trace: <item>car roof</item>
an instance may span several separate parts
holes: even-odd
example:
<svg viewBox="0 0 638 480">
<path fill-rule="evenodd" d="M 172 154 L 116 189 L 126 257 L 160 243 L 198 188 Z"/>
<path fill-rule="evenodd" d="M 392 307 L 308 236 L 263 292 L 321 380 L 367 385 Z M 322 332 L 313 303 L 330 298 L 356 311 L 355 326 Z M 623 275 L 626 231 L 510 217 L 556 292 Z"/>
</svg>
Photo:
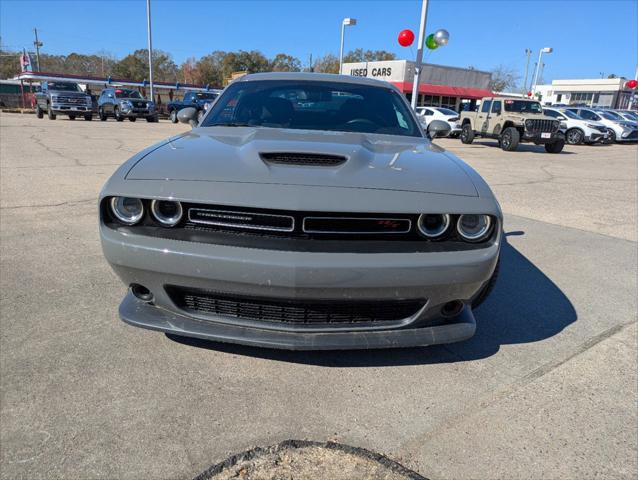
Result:
<svg viewBox="0 0 638 480">
<path fill-rule="evenodd" d="M 274 80 L 284 80 L 336 82 L 375 86 L 398 90 L 395 86 L 388 82 L 371 78 L 346 75 L 306 72 L 270 72 L 266 73 L 257 73 L 244 75 L 233 81 L 233 83 L 238 82 Z"/>
</svg>

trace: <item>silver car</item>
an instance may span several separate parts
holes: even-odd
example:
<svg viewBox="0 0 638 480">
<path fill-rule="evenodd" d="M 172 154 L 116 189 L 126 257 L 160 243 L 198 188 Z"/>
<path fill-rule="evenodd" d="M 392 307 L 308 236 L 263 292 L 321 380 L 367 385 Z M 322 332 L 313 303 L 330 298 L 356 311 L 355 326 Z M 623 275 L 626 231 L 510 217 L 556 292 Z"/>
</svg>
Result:
<svg viewBox="0 0 638 480">
<path fill-rule="evenodd" d="M 184 336 L 285 349 L 341 349 L 422 346 L 466 340 L 476 332 L 473 310 L 486 298 L 495 282 L 502 239 L 502 212 L 489 187 L 471 167 L 430 141 L 401 92 L 389 83 L 365 78 L 311 73 L 248 74 L 227 87 L 196 128 L 145 149 L 123 164 L 106 183 L 99 199 L 101 241 L 106 259 L 129 290 L 119 308 L 121 319 L 132 325 Z M 197 124 L 195 108 L 180 111 L 181 120 Z"/>
</svg>

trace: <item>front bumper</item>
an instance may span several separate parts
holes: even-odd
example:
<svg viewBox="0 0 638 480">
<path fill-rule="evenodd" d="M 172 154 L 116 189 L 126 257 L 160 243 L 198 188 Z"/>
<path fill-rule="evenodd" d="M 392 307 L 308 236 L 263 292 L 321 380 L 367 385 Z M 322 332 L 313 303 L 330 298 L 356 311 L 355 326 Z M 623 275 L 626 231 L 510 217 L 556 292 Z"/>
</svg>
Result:
<svg viewBox="0 0 638 480">
<path fill-rule="evenodd" d="M 51 106 L 51 110 L 56 114 L 74 114 L 72 113 L 81 114 L 85 114 L 92 113 L 92 107 L 88 105 L 77 105 L 73 104 L 69 105 L 61 104 L 57 104 L 53 103 Z"/>
<path fill-rule="evenodd" d="M 584 141 L 586 143 L 592 143 L 603 142 L 607 140 L 608 138 L 608 133 L 606 132 L 593 132 L 592 130 L 592 133 L 588 135 L 585 136 Z"/>
<path fill-rule="evenodd" d="M 491 277 L 498 259 L 501 237 L 500 230 L 495 241 L 483 249 L 452 252 L 386 253 L 358 253 L 289 252 L 179 241 L 122 233 L 101 225 L 101 237 L 104 254 L 114 270 L 127 286 L 136 283 L 148 288 L 154 296 L 152 304 L 144 303 L 128 293 L 120 308 L 120 317 L 130 324 L 180 335 L 269 347 L 296 349 L 336 349 L 398 347 L 447 343 L 464 340 L 474 335 L 475 324 L 470 305 L 472 300 Z M 277 324 L 248 319 L 187 312 L 176 305 L 166 291 L 167 285 L 273 299 L 346 300 L 369 300 L 426 299 L 425 306 L 412 317 L 384 324 L 365 326 L 350 324 L 316 326 Z M 441 307 L 452 300 L 461 300 L 466 306 L 456 317 L 441 319 Z"/>
<path fill-rule="evenodd" d="M 526 130 L 521 140 L 527 142 L 536 143 L 534 144 L 540 145 L 549 143 L 553 143 L 559 140 L 564 140 L 565 138 L 564 133 L 560 131 L 560 130 L 554 133 L 545 132 L 544 134 L 531 133 Z M 549 136 L 545 136 L 546 133 Z"/>
</svg>

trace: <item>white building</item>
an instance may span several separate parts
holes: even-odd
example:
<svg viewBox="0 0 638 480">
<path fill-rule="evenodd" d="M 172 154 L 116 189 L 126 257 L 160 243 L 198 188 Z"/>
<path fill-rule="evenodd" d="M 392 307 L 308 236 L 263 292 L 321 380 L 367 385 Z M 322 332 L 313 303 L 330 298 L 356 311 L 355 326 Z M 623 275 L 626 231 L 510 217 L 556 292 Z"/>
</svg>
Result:
<svg viewBox="0 0 638 480">
<path fill-rule="evenodd" d="M 570 105 L 585 105 L 595 107 L 604 107 L 622 109 L 627 109 L 634 90 L 624 87 L 628 79 L 622 78 L 614 78 L 612 79 L 587 79 L 565 80 L 554 80 L 551 85 L 538 85 L 535 92 L 540 95 L 540 102 L 545 105 L 559 104 Z"/>
<path fill-rule="evenodd" d="M 457 111 L 461 110 L 461 104 L 470 103 L 473 107 L 482 97 L 494 95 L 488 86 L 491 80 L 491 74 L 480 70 L 429 64 L 424 64 L 420 79 L 419 90 L 418 106 L 438 106 L 450 108 Z M 384 80 L 395 84 L 410 100 L 411 98 L 415 67 L 415 62 L 404 60 L 349 63 L 343 63 L 342 73 L 346 75 L 362 76 Z"/>
</svg>

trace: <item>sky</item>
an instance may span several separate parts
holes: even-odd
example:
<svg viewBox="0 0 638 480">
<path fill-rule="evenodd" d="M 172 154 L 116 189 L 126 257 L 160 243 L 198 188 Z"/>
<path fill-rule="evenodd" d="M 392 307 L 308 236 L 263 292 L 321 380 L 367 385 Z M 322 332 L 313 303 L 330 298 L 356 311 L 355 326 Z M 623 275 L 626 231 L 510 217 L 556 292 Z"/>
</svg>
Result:
<svg viewBox="0 0 638 480">
<path fill-rule="evenodd" d="M 555 79 L 598 78 L 612 74 L 633 78 L 638 66 L 638 0 L 488 0 L 430 0 L 426 29 L 428 34 L 442 27 L 450 32 L 450 44 L 426 54 L 426 62 L 487 70 L 503 65 L 524 74 L 527 47 L 533 51 L 531 67 L 541 47 L 553 47 L 554 53 L 543 56 L 545 82 Z M 328 53 L 339 54 L 341 20 L 345 17 L 357 18 L 357 26 L 346 27 L 345 51 L 356 48 L 392 51 L 401 59 L 415 59 L 416 43 L 407 49 L 398 45 L 397 36 L 401 30 L 408 28 L 418 33 L 421 0 L 371 1 L 308 0 L 270 1 L 189 1 L 151 0 L 152 12 L 153 47 L 169 52 L 178 64 L 189 57 L 200 57 L 215 50 L 259 50 L 269 57 L 281 52 L 297 56 L 306 66 L 310 53 L 315 57 Z M 42 52 L 56 54 L 108 52 L 120 58 L 134 50 L 147 47 L 146 0 L 100 0 L 60 1 L 0 0 L 0 40 L 3 47 L 17 50 L 33 48 L 33 28 L 37 27 L 43 46 Z"/>
</svg>

